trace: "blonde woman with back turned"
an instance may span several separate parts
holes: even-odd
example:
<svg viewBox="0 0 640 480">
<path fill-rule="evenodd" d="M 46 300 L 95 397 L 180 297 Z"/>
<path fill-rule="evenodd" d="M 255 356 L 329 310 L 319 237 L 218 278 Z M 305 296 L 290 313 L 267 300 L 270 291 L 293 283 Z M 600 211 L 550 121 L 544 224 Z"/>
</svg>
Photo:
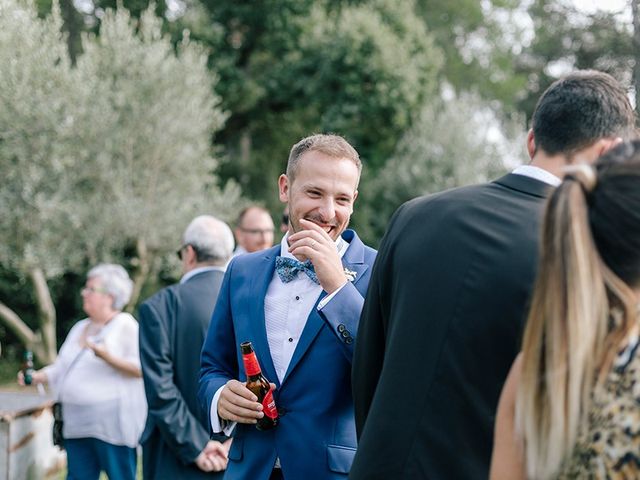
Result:
<svg viewBox="0 0 640 480">
<path fill-rule="evenodd" d="M 578 165 L 571 167 L 562 183 L 549 200 L 544 221 L 539 272 L 523 341 L 522 351 L 514 363 L 503 390 L 498 410 L 491 473 L 491 480 L 593 478 L 597 479 L 640 478 L 640 364 L 638 314 L 640 295 L 640 140 L 620 145 L 599 160 L 594 166 Z"/>
</svg>

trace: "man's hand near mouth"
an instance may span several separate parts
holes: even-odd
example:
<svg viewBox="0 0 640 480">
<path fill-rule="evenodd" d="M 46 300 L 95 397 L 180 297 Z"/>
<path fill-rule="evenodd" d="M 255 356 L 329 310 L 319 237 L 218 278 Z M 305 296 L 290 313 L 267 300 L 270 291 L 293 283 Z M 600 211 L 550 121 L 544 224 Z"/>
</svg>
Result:
<svg viewBox="0 0 640 480">
<path fill-rule="evenodd" d="M 324 228 L 313 222 L 305 219 L 300 219 L 300 225 L 305 229 L 295 233 L 289 237 L 289 252 L 295 256 L 298 260 L 303 261 L 309 259 L 313 263 L 316 274 L 320 284 L 329 295 L 349 281 L 344 272 L 343 266 L 337 250 L 335 241 L 332 239 Z M 329 231 L 334 227 L 328 226 Z"/>
</svg>

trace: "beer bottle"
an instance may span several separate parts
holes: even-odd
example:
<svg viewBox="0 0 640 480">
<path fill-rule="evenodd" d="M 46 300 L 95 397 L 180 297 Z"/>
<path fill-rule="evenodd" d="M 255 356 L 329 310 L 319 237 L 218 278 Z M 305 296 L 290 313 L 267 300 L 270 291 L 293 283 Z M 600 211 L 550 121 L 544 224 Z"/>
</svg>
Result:
<svg viewBox="0 0 640 480">
<path fill-rule="evenodd" d="M 22 370 L 24 378 L 24 382 L 27 386 L 32 384 L 34 370 L 33 357 L 33 353 L 29 350 L 24 351 L 23 366 Z"/>
<path fill-rule="evenodd" d="M 256 428 L 259 430 L 268 430 L 277 426 L 278 422 L 278 414 L 273 397 L 273 393 L 270 385 L 268 381 L 263 375 L 251 342 L 247 341 L 240 344 L 243 358 L 244 366 L 247 377 L 246 387 L 259 398 L 256 400 L 263 405 L 263 410 L 264 416 L 257 421 Z"/>
</svg>

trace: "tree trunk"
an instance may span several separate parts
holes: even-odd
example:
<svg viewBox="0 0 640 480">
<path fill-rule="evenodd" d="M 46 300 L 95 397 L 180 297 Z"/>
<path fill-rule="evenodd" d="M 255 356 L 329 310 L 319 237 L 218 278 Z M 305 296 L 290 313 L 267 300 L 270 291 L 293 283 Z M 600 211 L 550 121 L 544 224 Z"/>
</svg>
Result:
<svg viewBox="0 0 640 480">
<path fill-rule="evenodd" d="M 127 312 L 132 313 L 136 307 L 142 288 L 148 277 L 150 269 L 151 261 L 145 241 L 141 238 L 138 238 L 136 244 L 137 266 L 133 279 L 134 284 L 131 298 L 126 308 Z"/>
<path fill-rule="evenodd" d="M 36 338 L 35 334 L 17 314 L 4 303 L 0 301 L 0 319 L 16 336 L 21 343 L 29 348 L 31 348 Z"/>
<path fill-rule="evenodd" d="M 33 285 L 36 296 L 36 300 L 38 308 L 39 330 L 39 335 L 43 350 L 43 355 L 39 357 L 42 362 L 47 364 L 52 363 L 55 359 L 57 354 L 56 343 L 56 321 L 57 319 L 55 307 L 53 303 L 44 273 L 41 268 L 34 268 L 29 272 L 29 276 Z"/>
<path fill-rule="evenodd" d="M 73 0 L 60 0 L 60 6 L 63 23 L 62 29 L 67 33 L 67 46 L 70 59 L 74 66 L 78 57 L 82 52 L 82 45 L 81 34 L 83 21 L 81 15 L 76 9 L 73 3 Z"/>
<path fill-rule="evenodd" d="M 52 350 L 47 350 L 43 341 L 43 337 L 40 331 L 35 332 L 29 328 L 23 320 L 11 309 L 5 304 L 0 301 L 0 322 L 4 323 L 16 336 L 26 349 L 30 349 L 41 364 L 48 364 L 55 360 L 55 342 Z"/>
<path fill-rule="evenodd" d="M 243 169 L 249 169 L 251 160 L 252 138 L 248 129 L 245 129 L 241 135 L 239 144 L 240 148 L 239 162 Z"/>
<path fill-rule="evenodd" d="M 633 37 L 634 65 L 633 77 L 634 77 L 635 98 L 636 108 L 636 113 L 640 115 L 640 9 L 639 0 L 631 0 L 634 32 Z"/>
</svg>

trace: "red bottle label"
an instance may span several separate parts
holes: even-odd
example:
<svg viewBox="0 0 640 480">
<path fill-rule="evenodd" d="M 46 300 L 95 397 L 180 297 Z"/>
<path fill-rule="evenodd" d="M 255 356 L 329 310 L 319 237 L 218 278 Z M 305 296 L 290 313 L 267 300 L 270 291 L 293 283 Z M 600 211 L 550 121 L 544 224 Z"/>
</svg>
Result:
<svg viewBox="0 0 640 480">
<path fill-rule="evenodd" d="M 278 417 L 278 414 L 273 396 L 271 388 L 266 394 L 262 401 L 264 415 L 268 417 L 274 419 Z"/>
<path fill-rule="evenodd" d="M 254 375 L 257 375 L 261 373 L 261 369 L 257 360 L 255 352 L 251 352 L 253 353 L 243 355 L 243 359 L 245 370 L 247 377 Z"/>
</svg>

